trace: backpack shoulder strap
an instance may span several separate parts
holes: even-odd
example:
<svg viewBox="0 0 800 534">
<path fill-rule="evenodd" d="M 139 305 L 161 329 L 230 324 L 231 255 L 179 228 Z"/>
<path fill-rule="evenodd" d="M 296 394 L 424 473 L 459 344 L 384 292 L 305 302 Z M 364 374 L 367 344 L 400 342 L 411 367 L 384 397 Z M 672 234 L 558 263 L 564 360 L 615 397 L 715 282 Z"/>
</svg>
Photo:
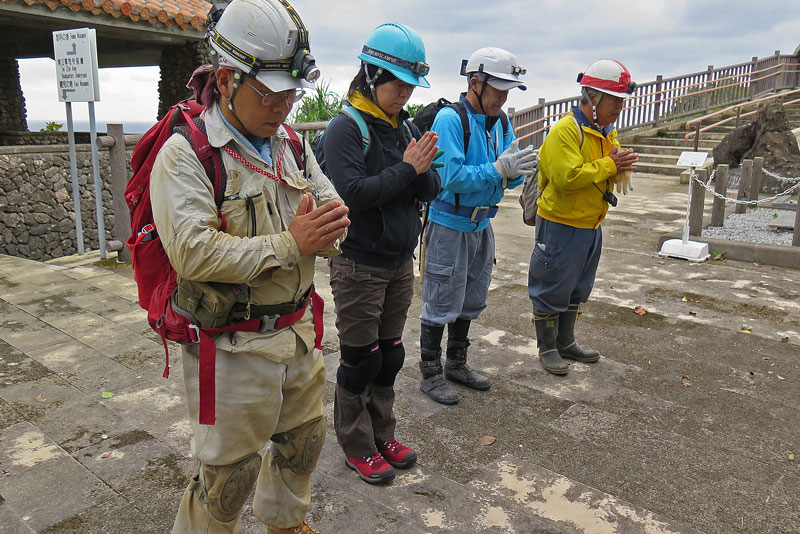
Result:
<svg viewBox="0 0 800 534">
<path fill-rule="evenodd" d="M 501 110 L 500 113 L 499 118 L 501 122 L 503 129 L 503 133 L 504 137 L 508 135 L 510 130 L 509 127 L 509 119 L 507 115 L 504 111 Z"/>
<path fill-rule="evenodd" d="M 460 102 L 452 102 L 448 106 L 455 110 L 459 117 L 461 121 L 462 129 L 464 133 L 464 149 L 465 155 L 467 150 L 471 134 L 469 124 L 469 120 L 465 106 Z"/>
<path fill-rule="evenodd" d="M 175 132 L 186 138 L 203 166 L 214 189 L 215 204 L 219 210 L 222 205 L 227 182 L 227 177 L 220 154 L 220 149 L 210 144 L 206 133 L 204 120 L 200 117 L 196 117 L 186 124 L 182 124 L 174 128 Z"/>
<path fill-rule="evenodd" d="M 341 111 L 341 112 L 351 117 L 356 123 L 359 129 L 362 140 L 363 148 L 363 154 L 366 155 L 370 144 L 370 134 L 366 123 L 362 115 L 354 106 L 346 105 Z"/>
<path fill-rule="evenodd" d="M 306 172 L 307 168 L 307 159 L 305 147 L 305 137 L 301 139 L 295 131 L 295 130 L 290 127 L 286 124 L 282 124 L 289 138 L 289 145 L 299 169 L 303 171 L 307 179 L 308 177 Z"/>
<path fill-rule="evenodd" d="M 578 122 L 574 115 L 570 114 L 567 115 L 572 118 L 572 119 L 575 123 L 578 131 L 579 143 L 579 148 L 583 148 L 582 147 L 584 136 L 583 131 L 581 126 Z"/>
</svg>

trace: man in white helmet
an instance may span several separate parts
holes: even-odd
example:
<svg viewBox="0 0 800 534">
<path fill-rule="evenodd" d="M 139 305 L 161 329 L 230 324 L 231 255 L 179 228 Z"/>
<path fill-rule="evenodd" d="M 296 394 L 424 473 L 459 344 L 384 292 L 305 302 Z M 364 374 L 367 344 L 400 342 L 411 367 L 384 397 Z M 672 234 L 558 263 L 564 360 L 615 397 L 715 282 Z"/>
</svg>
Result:
<svg viewBox="0 0 800 534">
<path fill-rule="evenodd" d="M 282 0 L 233 0 L 208 31 L 216 80 L 207 86 L 203 124 L 211 146 L 218 148 L 226 181 L 222 206 L 218 209 L 209 179 L 188 139 L 176 133 L 161 148 L 151 174 L 151 203 L 158 234 L 180 281 L 172 306 L 194 316 L 203 329 L 204 302 L 223 292 L 234 296 L 233 309 L 262 320 L 258 332 L 231 332 L 215 337 L 216 422 L 212 425 L 201 424 L 198 415 L 204 410 L 202 384 L 198 386 L 202 358 L 198 345 L 182 345 L 183 370 L 192 431 L 191 452 L 201 465 L 183 495 L 172 533 L 241 533 L 241 509 L 255 485 L 254 514 L 272 534 L 317 532 L 304 521 L 310 504 L 310 475 L 315 467 L 327 429 L 321 397 L 326 384 L 322 354 L 316 347 L 321 339 L 321 301 L 312 290 L 316 256 L 336 255 L 349 223 L 346 208 L 304 144 L 302 155 L 293 154 L 284 122 L 293 105 L 319 73 L 309 52 L 308 33 L 291 4 Z M 258 452 L 269 442 L 263 461 Z"/>
<path fill-rule="evenodd" d="M 527 89 L 519 77 L 526 72 L 513 54 L 499 48 L 480 48 L 463 62 L 461 72 L 468 80 L 468 90 L 453 107 L 441 108 L 430 129 L 439 135 L 439 147 L 444 150 L 444 165 L 439 171 L 443 190 L 430 205 L 429 220 L 425 237 L 425 261 L 422 294 L 424 304 L 421 314 L 421 390 L 435 401 L 444 404 L 456 404 L 460 398 L 446 379 L 476 390 L 490 389 L 490 381 L 467 365 L 468 333 L 471 321 L 477 318 L 485 307 L 495 255 L 495 239 L 490 221 L 496 214 L 505 190 L 521 185 L 524 176 L 535 173 L 537 158 L 531 146 L 518 152 L 516 137 L 502 108 L 511 89 Z M 444 373 L 441 362 L 441 342 L 445 325 L 449 329 Z"/>
<path fill-rule="evenodd" d="M 582 91 L 580 104 L 552 127 L 540 149 L 538 210 L 536 220 L 536 241 L 530 261 L 528 289 L 533 306 L 533 320 L 536 331 L 540 362 L 545 370 L 556 375 L 568 374 L 569 366 L 565 359 L 590 364 L 599 360 L 600 352 L 582 348 L 575 342 L 574 331 L 581 304 L 587 301 L 592 289 L 601 253 L 602 241 L 601 223 L 610 206 L 616 206 L 617 199 L 613 192 L 615 183 L 618 191 L 626 195 L 630 188 L 630 173 L 639 157 L 635 152 L 621 148 L 613 125 L 621 112 L 624 99 L 632 95 L 636 88 L 626 67 L 615 59 L 601 59 L 588 67 L 578 78 Z"/>
</svg>

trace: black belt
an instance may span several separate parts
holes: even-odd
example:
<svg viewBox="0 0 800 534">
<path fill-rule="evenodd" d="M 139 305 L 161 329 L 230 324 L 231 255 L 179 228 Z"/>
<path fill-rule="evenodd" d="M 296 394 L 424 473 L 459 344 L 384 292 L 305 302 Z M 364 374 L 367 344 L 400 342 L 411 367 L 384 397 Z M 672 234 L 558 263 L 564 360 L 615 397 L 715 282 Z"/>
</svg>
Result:
<svg viewBox="0 0 800 534">
<path fill-rule="evenodd" d="M 312 285 L 302 298 L 296 302 L 289 302 L 277 304 L 265 305 L 249 304 L 249 316 L 247 313 L 248 304 L 239 302 L 235 303 L 232 315 L 235 317 L 252 317 L 275 316 L 288 315 L 304 308 L 307 304 L 314 286 Z"/>
<path fill-rule="evenodd" d="M 478 223 L 488 218 L 493 218 L 496 214 L 498 210 L 498 206 L 461 206 L 457 208 L 452 204 L 439 200 L 434 200 L 430 206 L 438 211 L 459 216 L 468 218 L 472 222 Z"/>
</svg>

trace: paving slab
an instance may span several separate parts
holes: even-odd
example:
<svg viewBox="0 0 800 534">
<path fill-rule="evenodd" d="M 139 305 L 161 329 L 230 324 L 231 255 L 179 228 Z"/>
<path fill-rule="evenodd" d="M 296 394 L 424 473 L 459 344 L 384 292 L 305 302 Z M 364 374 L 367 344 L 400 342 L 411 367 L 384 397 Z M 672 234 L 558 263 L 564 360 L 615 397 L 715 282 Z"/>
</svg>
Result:
<svg viewBox="0 0 800 534">
<path fill-rule="evenodd" d="M 327 440 L 312 480 L 314 495 L 308 520 L 324 533 L 423 532 L 594 533 L 706 532 L 800 533 L 800 432 L 795 414 L 800 407 L 800 270 L 728 260 L 695 264 L 657 256 L 660 235 L 682 227 L 687 190 L 672 179 L 638 176 L 633 194 L 623 197 L 603 225 L 604 249 L 593 294 L 575 330 L 581 344 L 601 350 L 603 358 L 594 365 L 574 364 L 566 377 L 549 376 L 539 365 L 527 291 L 527 270 L 536 229 L 522 225 L 516 190 L 507 194 L 493 223 L 497 241 L 496 262 L 487 308 L 470 329 L 469 364 L 492 380 L 492 389 L 481 393 L 456 385 L 461 403 L 448 407 L 434 403 L 418 390 L 420 285 L 416 283 L 404 334 L 406 360 L 396 382 L 397 437 L 418 451 L 418 466 L 400 473 L 389 487 L 369 487 L 347 468 L 333 432 L 332 412 L 338 344 L 326 262 L 317 262 L 316 290 L 326 299 L 324 349 L 327 380 L 323 396 L 328 422 Z M 57 468 L 22 478 L 3 475 L 10 460 L 0 456 L 0 532 L 94 533 L 107 532 L 168 533 L 183 490 L 197 463 L 188 456 L 189 431 L 178 346 L 170 342 L 171 379 L 163 380 L 164 354 L 160 339 L 147 327 L 144 311 L 138 307 L 130 267 L 100 261 L 94 252 L 42 264 L 0 255 L 0 451 L 13 450 L 26 455 L 53 453 Z M 53 486 L 67 486 L 77 479 L 76 509 L 43 519 L 36 500 L 10 500 L 9 495 L 51 494 Z M 248 502 L 242 519 L 245 534 L 266 534 Z M 39 441 L 17 445 L 21 429 L 28 429 Z M 103 490 L 92 494 L 93 482 L 100 480 Z M 633 313 L 636 306 L 646 307 L 646 315 Z M 492 445 L 482 445 L 481 438 L 494 438 Z"/>
<path fill-rule="evenodd" d="M 114 494 L 101 480 L 84 469 L 58 445 L 30 423 L 25 422 L 3 429 L 0 433 L 0 459 L 4 472 L 0 480 L 0 492 L 9 506 L 16 510 L 24 511 L 27 525 L 36 532 L 68 517 L 113 498 Z"/>
<path fill-rule="evenodd" d="M 507 507 L 521 506 L 533 513 L 551 520 L 565 532 L 576 533 L 589 532 L 597 534 L 624 532 L 647 532 L 696 534 L 696 530 L 658 516 L 607 494 L 506 454 L 487 468 L 480 478 L 472 481 L 471 486 L 482 491 L 490 492 L 507 501 Z"/>
</svg>

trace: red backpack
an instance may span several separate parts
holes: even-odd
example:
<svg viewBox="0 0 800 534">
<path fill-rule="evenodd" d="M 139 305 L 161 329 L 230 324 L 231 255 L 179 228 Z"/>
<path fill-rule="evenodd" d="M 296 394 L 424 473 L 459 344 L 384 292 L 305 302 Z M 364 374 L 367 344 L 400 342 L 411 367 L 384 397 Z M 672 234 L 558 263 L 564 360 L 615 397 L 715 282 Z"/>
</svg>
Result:
<svg viewBox="0 0 800 534">
<path fill-rule="evenodd" d="M 126 188 L 125 196 L 130 212 L 132 234 L 126 243 L 132 254 L 134 274 L 138 289 L 140 306 L 148 311 L 148 323 L 161 337 L 166 352 L 165 378 L 169 376 L 169 355 L 167 340 L 185 344 L 200 343 L 200 424 L 214 424 L 214 387 L 215 347 L 213 336 L 225 331 L 258 331 L 261 325 L 260 319 L 254 318 L 219 328 L 200 328 L 183 315 L 175 312 L 170 303 L 177 286 L 177 275 L 170 263 L 155 226 L 150 199 L 150 176 L 156 156 L 163 145 L 173 133 L 179 133 L 189 141 L 213 186 L 215 200 L 221 222 L 219 231 L 225 231 L 226 223 L 220 211 L 227 181 L 219 149 L 210 145 L 201 114 L 206 108 L 193 99 L 174 105 L 163 118 L 142 136 L 134 148 L 131 160 L 133 174 Z M 300 169 L 305 171 L 305 151 L 297 134 L 289 126 L 283 125 L 289 136 L 289 145 Z"/>
</svg>

